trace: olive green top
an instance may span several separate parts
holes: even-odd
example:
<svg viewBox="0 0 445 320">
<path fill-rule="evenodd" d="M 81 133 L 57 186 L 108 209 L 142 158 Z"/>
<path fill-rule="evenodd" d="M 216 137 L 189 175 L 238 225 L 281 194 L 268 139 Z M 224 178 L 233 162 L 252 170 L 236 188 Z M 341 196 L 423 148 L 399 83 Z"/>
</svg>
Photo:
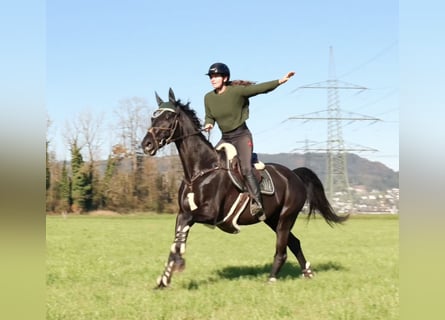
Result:
<svg viewBox="0 0 445 320">
<path fill-rule="evenodd" d="M 205 110 L 205 124 L 213 124 L 216 122 L 223 133 L 231 131 L 242 125 L 249 117 L 249 98 L 258 94 L 267 93 L 273 90 L 279 86 L 278 80 L 270 81 L 246 86 L 240 85 L 228 85 L 223 93 L 218 94 L 213 90 L 207 93 L 204 98 Z"/>
</svg>

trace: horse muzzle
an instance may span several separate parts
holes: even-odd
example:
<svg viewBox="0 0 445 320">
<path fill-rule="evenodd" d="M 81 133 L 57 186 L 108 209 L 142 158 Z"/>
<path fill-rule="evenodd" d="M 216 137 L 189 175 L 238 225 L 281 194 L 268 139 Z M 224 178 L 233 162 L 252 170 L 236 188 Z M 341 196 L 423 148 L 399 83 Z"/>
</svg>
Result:
<svg viewBox="0 0 445 320">
<path fill-rule="evenodd" d="M 148 145 L 143 148 L 143 152 L 146 154 L 151 155 L 149 156 L 154 156 L 156 154 L 157 150 L 158 149 L 151 144 L 150 144 Z"/>
<path fill-rule="evenodd" d="M 153 134 L 149 131 L 143 141 L 141 145 L 144 153 L 150 155 L 150 156 L 154 156 L 159 148 L 159 144 L 158 144 L 156 139 L 155 139 Z"/>
</svg>

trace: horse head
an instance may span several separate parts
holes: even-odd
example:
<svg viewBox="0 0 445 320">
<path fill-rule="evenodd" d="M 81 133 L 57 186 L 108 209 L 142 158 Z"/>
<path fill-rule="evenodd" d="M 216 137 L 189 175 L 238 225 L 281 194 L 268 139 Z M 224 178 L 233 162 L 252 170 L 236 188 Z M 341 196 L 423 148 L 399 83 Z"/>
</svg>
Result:
<svg viewBox="0 0 445 320">
<path fill-rule="evenodd" d="M 141 144 L 144 153 L 154 156 L 160 148 L 174 140 L 176 134 L 178 124 L 179 108 L 177 107 L 178 103 L 176 99 L 173 91 L 170 87 L 169 92 L 169 101 L 164 102 L 155 91 L 155 94 L 159 109 L 155 110 L 151 118 L 151 125 Z"/>
</svg>

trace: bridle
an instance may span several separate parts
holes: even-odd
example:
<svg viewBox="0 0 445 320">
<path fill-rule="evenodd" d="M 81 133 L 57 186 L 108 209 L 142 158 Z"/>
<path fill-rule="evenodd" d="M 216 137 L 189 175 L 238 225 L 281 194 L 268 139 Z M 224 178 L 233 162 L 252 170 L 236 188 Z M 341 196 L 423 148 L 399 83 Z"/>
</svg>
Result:
<svg viewBox="0 0 445 320">
<path fill-rule="evenodd" d="M 195 132 L 179 136 L 180 137 L 174 137 L 176 131 L 179 123 L 179 112 L 173 109 L 169 108 L 160 108 L 154 112 L 152 118 L 156 118 L 166 111 L 175 113 L 175 118 L 174 116 L 173 124 L 166 127 L 152 127 L 148 129 L 148 133 L 151 135 L 157 149 L 162 146 L 167 145 L 173 142 L 181 140 L 190 136 L 196 135 L 205 130 L 206 129 L 200 129 Z M 169 131 L 169 135 L 166 139 L 162 139 L 159 143 L 154 134 L 154 129 L 160 131 Z"/>
<path fill-rule="evenodd" d="M 148 129 L 148 133 L 152 136 L 152 139 L 155 144 L 156 150 L 165 145 L 168 145 L 169 143 L 182 140 L 188 137 L 196 135 L 205 130 L 204 128 L 191 133 L 185 134 L 178 137 L 174 137 L 179 123 L 179 112 L 171 108 L 159 108 L 153 113 L 152 120 L 158 117 L 165 112 L 171 112 L 175 113 L 174 119 L 172 124 L 166 127 L 152 127 Z M 195 181 L 199 178 L 212 172 L 221 169 L 226 169 L 218 165 L 208 169 L 202 170 L 194 174 L 189 180 L 184 178 L 184 181 L 190 190 L 192 190 L 192 186 Z M 154 129 L 158 131 L 169 131 L 168 137 L 158 142 L 154 134 Z"/>
</svg>

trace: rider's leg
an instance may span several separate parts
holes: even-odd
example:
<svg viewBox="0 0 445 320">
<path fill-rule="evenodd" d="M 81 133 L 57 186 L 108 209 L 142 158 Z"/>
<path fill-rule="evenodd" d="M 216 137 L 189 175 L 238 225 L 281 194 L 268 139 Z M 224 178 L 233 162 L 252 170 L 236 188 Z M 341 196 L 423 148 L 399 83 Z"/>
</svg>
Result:
<svg viewBox="0 0 445 320">
<path fill-rule="evenodd" d="M 260 191 L 259 183 L 254 174 L 252 170 L 252 163 L 251 163 L 253 147 L 252 138 L 250 133 L 237 138 L 234 144 L 237 149 L 240 161 L 241 170 L 245 178 L 247 188 L 250 194 L 253 201 L 251 203 L 251 210 L 252 214 L 256 216 L 261 220 L 265 220 L 262 199 Z"/>
<path fill-rule="evenodd" d="M 262 200 L 259 183 L 258 183 L 257 179 L 251 169 L 249 172 L 245 174 L 246 183 L 248 190 L 251 195 L 252 199 L 254 200 L 251 204 L 251 211 L 253 215 L 258 217 L 258 219 L 262 221 L 265 220 L 265 216 L 263 206 Z"/>
</svg>

